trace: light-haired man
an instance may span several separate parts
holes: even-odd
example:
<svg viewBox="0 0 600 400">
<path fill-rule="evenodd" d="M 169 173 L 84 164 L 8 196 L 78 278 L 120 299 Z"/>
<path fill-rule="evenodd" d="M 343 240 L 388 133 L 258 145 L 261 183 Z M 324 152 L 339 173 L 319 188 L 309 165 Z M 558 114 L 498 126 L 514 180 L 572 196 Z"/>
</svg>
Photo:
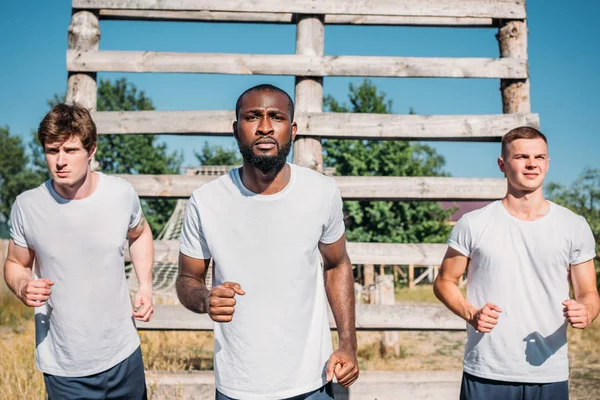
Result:
<svg viewBox="0 0 600 400">
<path fill-rule="evenodd" d="M 567 325 L 583 330 L 598 316 L 600 306 L 593 260 L 596 256 L 594 239 L 589 226 L 584 218 L 544 198 L 542 186 L 549 164 L 547 140 L 542 133 L 532 127 L 520 127 L 510 131 L 502 138 L 502 149 L 498 164 L 507 179 L 507 194 L 503 199 L 463 216 L 453 229 L 448 242 L 449 246 L 434 286 L 435 294 L 450 310 L 467 321 L 468 338 L 464 359 L 461 399 L 568 399 Z M 468 268 L 467 296 L 465 300 L 456 283 Z M 573 285 L 574 299 L 569 296 L 569 277 Z"/>
<path fill-rule="evenodd" d="M 90 162 L 96 150 L 97 135 L 95 125 L 88 111 L 81 106 L 58 104 L 47 114 L 39 126 L 38 137 L 44 151 L 51 179 L 41 185 L 18 196 L 11 210 L 11 238 L 4 272 L 7 285 L 26 306 L 35 307 L 36 341 L 36 365 L 43 373 L 49 399 L 100 399 L 113 398 L 146 399 L 146 389 L 139 337 L 133 319 L 148 321 L 153 313 L 152 285 L 153 244 L 151 231 L 143 216 L 138 197 L 132 186 L 123 180 L 91 171 Z M 131 257 L 140 286 L 132 307 L 124 271 L 124 248 L 126 239 L 129 243 Z"/>
</svg>

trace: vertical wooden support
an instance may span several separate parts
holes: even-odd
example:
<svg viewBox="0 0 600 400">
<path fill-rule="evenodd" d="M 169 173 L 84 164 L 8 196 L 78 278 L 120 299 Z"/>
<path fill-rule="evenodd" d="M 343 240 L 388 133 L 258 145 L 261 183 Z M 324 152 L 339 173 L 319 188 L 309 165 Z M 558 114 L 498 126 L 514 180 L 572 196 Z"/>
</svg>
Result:
<svg viewBox="0 0 600 400">
<path fill-rule="evenodd" d="M 97 12 L 83 11 L 77 11 L 72 15 L 71 22 L 68 29 L 68 48 L 82 52 L 95 50 L 99 49 L 100 34 L 99 21 Z M 67 104 L 77 103 L 85 107 L 91 111 L 95 111 L 97 106 L 97 85 L 95 72 L 69 72 L 67 87 L 66 100 Z M 90 163 L 91 169 L 95 171 L 98 167 L 98 163 L 94 157 Z"/>
<path fill-rule="evenodd" d="M 305 55 L 324 55 L 324 15 L 298 15 L 296 43 L 296 54 Z M 296 77 L 295 96 L 295 102 L 296 112 L 322 112 L 323 88 L 323 79 L 312 77 L 300 77 Z M 323 172 L 323 158 L 321 140 L 317 137 L 298 137 L 294 144 L 293 162 L 298 165 L 310 168 L 320 172 Z M 299 135 L 303 135 L 300 130 Z"/>
<path fill-rule="evenodd" d="M 364 286 L 365 288 L 373 284 L 374 284 L 374 265 L 372 264 L 364 264 L 363 266 Z"/>
<path fill-rule="evenodd" d="M 414 288 L 415 284 L 414 283 L 414 265 L 412 264 L 410 264 L 408 268 L 408 285 L 409 289 L 410 289 Z"/>
<path fill-rule="evenodd" d="M 72 16 L 70 25 L 68 29 L 68 45 L 69 49 L 83 52 L 99 49 L 100 32 L 98 15 L 89 11 L 77 11 Z M 77 103 L 82 105 L 92 111 L 96 110 L 97 101 L 96 97 L 97 95 L 96 72 L 69 72 L 66 100 L 67 103 Z"/>
<path fill-rule="evenodd" d="M 395 297 L 393 275 L 380 275 L 376 277 L 377 296 L 376 304 L 389 305 L 395 304 Z M 399 336 L 398 332 L 390 331 L 382 331 L 381 346 L 381 352 L 383 356 L 400 356 L 400 349 Z"/>
<path fill-rule="evenodd" d="M 525 20 L 511 20 L 503 23 L 499 29 L 497 36 L 500 52 L 500 56 L 504 58 L 515 58 L 527 60 L 527 25 Z M 531 113 L 530 94 L 530 86 L 529 79 L 502 79 L 500 88 L 502 96 L 503 113 Z"/>
</svg>

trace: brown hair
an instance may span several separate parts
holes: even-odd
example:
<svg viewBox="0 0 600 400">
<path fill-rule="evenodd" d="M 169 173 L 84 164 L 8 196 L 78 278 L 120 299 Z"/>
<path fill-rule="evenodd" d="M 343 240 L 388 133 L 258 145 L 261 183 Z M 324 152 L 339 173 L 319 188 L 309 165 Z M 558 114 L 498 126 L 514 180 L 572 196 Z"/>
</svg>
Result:
<svg viewBox="0 0 600 400">
<path fill-rule="evenodd" d="M 43 148 L 46 143 L 62 143 L 74 137 L 78 137 L 86 151 L 90 152 L 97 143 L 97 133 L 95 124 L 92 119 L 90 114 L 86 108 L 80 105 L 76 104 L 69 105 L 65 104 L 57 104 L 49 111 L 41 122 L 38 129 L 38 138 Z"/>
<path fill-rule="evenodd" d="M 502 137 L 501 153 L 501 157 L 505 157 L 508 144 L 516 140 L 521 139 L 536 139 L 541 138 L 547 145 L 547 140 L 544 134 L 535 128 L 527 126 L 521 126 L 511 130 Z"/>
</svg>

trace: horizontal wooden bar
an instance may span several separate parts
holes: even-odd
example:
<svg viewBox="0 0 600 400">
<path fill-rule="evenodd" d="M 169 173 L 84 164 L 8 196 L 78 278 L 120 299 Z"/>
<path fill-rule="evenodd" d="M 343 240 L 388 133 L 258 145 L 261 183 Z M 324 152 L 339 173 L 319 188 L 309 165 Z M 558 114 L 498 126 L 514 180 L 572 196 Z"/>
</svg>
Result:
<svg viewBox="0 0 600 400">
<path fill-rule="evenodd" d="M 341 56 L 246 54 L 161 52 L 141 51 L 91 51 L 67 50 L 67 70 L 73 72 L 193 73 L 312 76 L 318 77 L 333 76 L 387 77 L 489 78 L 514 79 L 526 79 L 528 75 L 527 60 L 518 58 L 438 58 L 404 57 L 352 56 Z"/>
<path fill-rule="evenodd" d="M 193 11 L 265 12 L 277 13 L 322 14 L 376 15 L 425 16 L 448 17 L 484 17 L 510 19 L 524 19 L 526 15 L 525 0 L 381 0 L 375 1 L 353 0 L 298 0 L 290 1 L 268 0 L 258 0 L 249 2 L 245 0 L 173 0 L 169 1 L 157 0 L 72 0 L 72 7 L 78 9 L 127 9 L 150 10 Z"/>
<path fill-rule="evenodd" d="M 126 9 L 100 9 L 99 16 L 101 20 L 126 20 L 149 21 L 194 21 L 217 22 L 258 23 L 288 24 L 295 23 L 297 14 L 291 13 L 267 13 L 245 12 L 195 11 L 130 10 Z M 497 20 L 487 17 L 440 17 L 418 16 L 354 15 L 327 14 L 324 18 L 324 24 L 355 25 L 393 25 L 397 26 L 474 27 L 492 27 L 497 25 Z"/>
<path fill-rule="evenodd" d="M 414 115 L 341 113 L 298 113 L 295 117 L 298 125 L 298 134 L 302 136 L 314 136 L 326 138 L 351 139 L 374 139 L 473 141 L 499 141 L 504 134 L 513 128 L 524 125 L 539 128 L 539 118 L 537 114 L 458 115 L 436 115 L 430 116 Z M 121 112 L 96 112 L 92 114 L 99 134 L 178 134 L 228 136 L 232 136 L 232 124 L 235 119 L 234 111 L 211 111 L 143 111 Z"/>
<path fill-rule="evenodd" d="M 460 393 L 462 370 L 396 371 L 373 371 L 361 369 L 359 379 L 349 387 L 343 387 L 337 383 L 333 383 L 333 390 L 334 398 L 338 400 L 406 399 L 417 400 L 431 399 L 440 400 L 455 400 L 459 398 Z M 153 397 L 163 399 L 179 398 L 184 399 L 214 399 L 215 387 L 214 371 L 146 371 L 146 380 L 152 388 Z"/>
<path fill-rule="evenodd" d="M 347 248 L 350 259 L 353 264 L 373 264 L 396 265 L 410 265 L 408 264 L 428 266 L 440 264 L 447 248 L 447 244 L 412 244 L 390 243 L 371 243 L 347 242 Z M 155 262 L 165 264 L 169 263 L 174 264 L 178 263 L 179 249 L 179 240 L 154 240 L 154 258 Z M 130 256 L 127 248 L 125 254 L 125 258 L 126 262 L 130 262 Z"/>
<path fill-rule="evenodd" d="M 441 177 L 390 177 L 334 176 L 343 198 L 347 200 L 487 200 L 501 199 L 505 194 L 506 190 L 506 181 L 502 178 L 463 178 Z M 169 175 L 117 175 L 131 183 L 140 197 L 188 198 L 195 189 L 215 178 L 208 176 Z"/>
<path fill-rule="evenodd" d="M 402 304 L 388 305 L 371 305 L 357 304 L 356 309 L 356 330 L 445 330 L 458 331 L 466 329 L 466 323 L 441 305 Z M 191 330 L 208 331 L 213 330 L 214 323 L 207 314 L 199 314 L 191 312 L 180 305 L 155 305 L 155 311 L 152 319 L 148 322 L 135 321 L 139 330 Z M 335 322 L 330 312 L 329 317 L 331 329 L 335 329 Z"/>
</svg>

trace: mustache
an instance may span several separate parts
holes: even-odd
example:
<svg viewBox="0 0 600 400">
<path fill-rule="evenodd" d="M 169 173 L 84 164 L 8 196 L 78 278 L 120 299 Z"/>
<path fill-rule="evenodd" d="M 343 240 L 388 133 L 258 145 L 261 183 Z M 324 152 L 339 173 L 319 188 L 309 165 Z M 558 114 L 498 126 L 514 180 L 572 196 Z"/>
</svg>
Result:
<svg viewBox="0 0 600 400">
<path fill-rule="evenodd" d="M 273 138 L 269 137 L 261 137 L 252 141 L 252 145 L 263 144 L 275 144 L 278 148 L 279 146 L 279 144 L 277 140 Z"/>
</svg>

